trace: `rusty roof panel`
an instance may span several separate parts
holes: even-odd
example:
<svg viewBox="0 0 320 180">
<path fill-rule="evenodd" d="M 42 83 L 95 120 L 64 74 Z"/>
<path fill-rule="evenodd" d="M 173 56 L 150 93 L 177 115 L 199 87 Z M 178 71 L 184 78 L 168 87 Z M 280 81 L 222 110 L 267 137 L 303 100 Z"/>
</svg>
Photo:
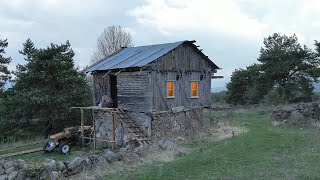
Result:
<svg viewBox="0 0 320 180">
<path fill-rule="evenodd" d="M 141 67 L 153 61 L 166 54 L 170 51 L 174 49 L 178 46 L 187 41 L 180 41 L 178 42 L 170 43 L 153 45 L 133 47 L 124 48 L 118 52 L 95 64 L 87 69 L 83 71 L 88 72 L 103 70 L 117 69 L 121 69 L 133 67 Z"/>
</svg>

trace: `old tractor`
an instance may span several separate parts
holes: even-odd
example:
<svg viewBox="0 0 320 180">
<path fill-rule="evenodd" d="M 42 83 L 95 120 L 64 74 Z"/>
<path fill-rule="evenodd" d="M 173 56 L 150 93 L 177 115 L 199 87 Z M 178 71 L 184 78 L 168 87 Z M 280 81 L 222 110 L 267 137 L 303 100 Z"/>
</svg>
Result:
<svg viewBox="0 0 320 180">
<path fill-rule="evenodd" d="M 93 132 L 93 126 L 83 126 L 83 133 L 85 138 L 83 140 L 82 135 L 82 128 L 78 126 L 74 126 L 76 127 L 72 127 L 66 128 L 61 132 L 50 136 L 49 140 L 44 144 L 43 151 L 46 152 L 53 152 L 57 148 L 59 152 L 63 154 L 66 154 L 70 152 L 71 148 L 72 145 L 76 145 L 78 144 L 82 145 L 82 142 L 84 142 L 84 146 L 87 146 L 91 144 L 92 140 Z"/>
</svg>

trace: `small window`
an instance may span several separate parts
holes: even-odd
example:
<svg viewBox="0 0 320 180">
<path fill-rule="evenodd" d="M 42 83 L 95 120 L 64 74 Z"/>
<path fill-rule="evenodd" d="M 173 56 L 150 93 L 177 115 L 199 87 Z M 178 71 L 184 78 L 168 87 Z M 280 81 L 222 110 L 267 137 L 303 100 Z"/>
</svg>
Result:
<svg viewBox="0 0 320 180">
<path fill-rule="evenodd" d="M 191 83 L 191 97 L 198 97 L 198 82 L 194 81 L 192 82 Z"/>
<path fill-rule="evenodd" d="M 168 98 L 173 97 L 174 97 L 174 85 L 175 85 L 173 81 L 168 81 L 167 84 L 167 96 Z"/>
</svg>

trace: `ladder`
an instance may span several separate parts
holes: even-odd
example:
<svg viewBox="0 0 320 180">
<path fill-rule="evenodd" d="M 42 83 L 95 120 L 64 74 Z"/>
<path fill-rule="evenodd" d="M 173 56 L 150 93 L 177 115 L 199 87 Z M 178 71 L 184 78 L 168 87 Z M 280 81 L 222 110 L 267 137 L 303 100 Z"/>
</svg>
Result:
<svg viewBox="0 0 320 180">
<path fill-rule="evenodd" d="M 119 119 L 123 124 L 126 129 L 127 129 L 130 134 L 132 138 L 132 141 L 135 141 L 139 143 L 139 144 L 143 144 L 148 145 L 146 144 L 151 144 L 151 142 L 149 138 L 145 136 L 141 127 L 142 126 L 137 126 L 133 120 L 125 113 L 123 109 L 119 108 L 115 108 L 113 112 L 115 112 L 117 115 Z"/>
</svg>

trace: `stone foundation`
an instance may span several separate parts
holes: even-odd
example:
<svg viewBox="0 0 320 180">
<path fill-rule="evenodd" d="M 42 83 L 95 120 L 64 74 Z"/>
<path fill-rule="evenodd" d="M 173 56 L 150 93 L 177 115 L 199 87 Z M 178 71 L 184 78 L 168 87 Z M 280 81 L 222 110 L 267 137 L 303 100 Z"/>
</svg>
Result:
<svg viewBox="0 0 320 180">
<path fill-rule="evenodd" d="M 152 116 L 152 140 L 157 140 L 165 138 L 173 138 L 184 137 L 189 138 L 197 134 L 199 130 L 203 128 L 203 108 L 193 108 L 195 109 L 187 110 L 183 110 L 179 112 L 167 111 L 168 112 L 157 113 L 153 113 Z"/>
<path fill-rule="evenodd" d="M 151 141 L 156 141 L 167 138 L 172 138 L 174 139 L 180 137 L 191 138 L 203 129 L 203 108 L 199 107 L 200 108 L 187 109 L 181 108 L 173 109 L 169 111 L 154 113 L 148 113 L 126 112 L 129 117 L 134 121 L 136 125 L 141 127 L 144 132 L 145 136 L 150 138 Z M 111 141 L 113 141 L 112 118 L 112 114 L 97 111 L 95 116 L 96 128 L 96 138 L 106 140 L 110 142 L 106 142 L 97 140 L 97 148 L 110 148 L 112 145 Z M 117 115 L 115 115 L 115 134 L 116 146 L 119 147 L 124 146 L 128 140 L 128 131 L 118 119 Z"/>
<path fill-rule="evenodd" d="M 112 115 L 109 113 L 100 111 L 96 111 L 95 116 L 96 134 L 96 138 L 99 139 L 106 140 L 104 141 L 97 140 L 96 147 L 99 149 L 107 148 L 111 148 L 112 147 L 113 135 L 113 122 Z M 121 122 L 119 121 L 117 116 L 115 114 L 114 118 L 115 128 L 115 137 L 116 145 L 119 146 L 123 146 L 124 144 L 124 138 L 125 130 Z"/>
</svg>

